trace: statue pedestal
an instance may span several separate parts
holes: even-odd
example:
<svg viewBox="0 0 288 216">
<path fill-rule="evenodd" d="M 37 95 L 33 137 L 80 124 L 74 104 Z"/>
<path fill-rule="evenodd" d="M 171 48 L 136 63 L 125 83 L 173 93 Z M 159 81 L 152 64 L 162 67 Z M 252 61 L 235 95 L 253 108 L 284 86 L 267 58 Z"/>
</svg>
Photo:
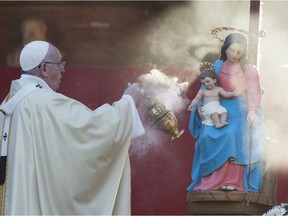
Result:
<svg viewBox="0 0 288 216">
<path fill-rule="evenodd" d="M 246 192 L 232 191 L 227 192 L 221 191 L 195 191 L 187 193 L 186 201 L 189 214 L 198 215 L 222 215 L 226 214 L 233 215 L 261 215 L 268 211 L 269 208 L 276 205 L 277 187 L 277 181 L 278 177 L 277 172 L 272 170 L 267 169 L 263 177 L 262 187 L 259 193 Z"/>
<path fill-rule="evenodd" d="M 267 202 L 269 202 L 268 197 L 259 193 L 253 193 L 233 191 L 229 192 L 217 191 L 205 191 L 201 192 L 191 192 L 187 194 L 187 205 L 189 214 L 198 215 L 203 214 L 207 215 L 211 214 L 216 215 L 220 215 L 227 214 L 231 215 L 236 214 L 241 215 L 245 214 L 250 215 L 261 215 L 267 211 L 269 207 L 274 204 L 268 205 L 267 206 Z"/>
</svg>

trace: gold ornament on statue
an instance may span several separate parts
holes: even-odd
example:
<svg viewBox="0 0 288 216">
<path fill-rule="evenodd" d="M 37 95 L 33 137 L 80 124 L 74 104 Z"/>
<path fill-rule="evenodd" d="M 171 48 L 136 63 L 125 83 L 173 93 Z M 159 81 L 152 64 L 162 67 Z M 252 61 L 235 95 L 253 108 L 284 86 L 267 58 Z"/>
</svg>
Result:
<svg viewBox="0 0 288 216">
<path fill-rule="evenodd" d="M 166 107 L 155 98 L 149 97 L 147 97 L 147 105 L 148 113 L 150 117 L 154 122 L 155 126 L 156 125 L 162 130 L 171 134 L 172 135 L 171 140 L 172 141 L 178 138 L 183 134 L 185 130 L 183 129 L 179 131 L 178 128 L 178 123 L 176 117 L 171 111 L 166 109 Z"/>
<path fill-rule="evenodd" d="M 224 39 L 219 36 L 219 33 L 224 32 L 230 31 L 231 32 L 236 32 L 241 33 L 248 36 L 252 38 L 252 39 L 257 41 L 259 37 L 255 34 L 251 32 L 245 30 L 232 27 L 217 27 L 211 30 L 211 33 L 215 39 L 216 37 L 220 42 L 224 43 Z M 260 33 L 260 37 L 264 37 L 265 35 L 265 34 L 262 30 Z"/>
<path fill-rule="evenodd" d="M 216 70 L 213 64 L 209 62 L 202 62 L 199 66 L 197 70 L 197 73 L 200 74 L 204 71 L 207 70 L 211 70 L 211 69 L 215 71 L 216 71 Z"/>
</svg>

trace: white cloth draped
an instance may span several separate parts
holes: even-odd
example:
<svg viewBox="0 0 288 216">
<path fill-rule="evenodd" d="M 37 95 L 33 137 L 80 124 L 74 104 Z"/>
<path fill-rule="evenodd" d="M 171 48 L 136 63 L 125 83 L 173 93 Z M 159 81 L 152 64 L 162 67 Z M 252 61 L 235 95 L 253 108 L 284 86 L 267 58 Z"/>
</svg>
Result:
<svg viewBox="0 0 288 216">
<path fill-rule="evenodd" d="M 27 215 L 36 214 L 58 215 L 67 214 L 72 215 L 79 214 L 83 215 L 87 214 L 94 215 L 130 214 L 130 198 L 131 194 L 130 169 L 128 152 L 130 144 L 132 129 L 134 133 L 134 138 L 143 134 L 144 130 L 132 98 L 126 95 L 112 105 L 105 104 L 93 111 L 79 102 L 51 90 L 43 80 L 25 75 L 23 79 L 12 81 L 11 94 L 15 93 L 28 84 L 42 82 L 44 88 L 33 92 L 24 98 L 13 112 L 8 150 L 8 170 L 6 178 L 7 184 L 5 204 L 5 214 L 23 214 Z M 0 114 L 0 121 L 3 125 L 4 115 Z"/>
<path fill-rule="evenodd" d="M 203 104 L 202 111 L 204 115 L 204 118 L 202 122 L 202 124 L 207 125 L 214 125 L 213 121 L 212 120 L 211 115 L 214 113 L 223 114 L 221 113 L 227 112 L 225 108 L 221 106 L 219 101 L 212 101 L 208 103 L 204 105 Z"/>
</svg>

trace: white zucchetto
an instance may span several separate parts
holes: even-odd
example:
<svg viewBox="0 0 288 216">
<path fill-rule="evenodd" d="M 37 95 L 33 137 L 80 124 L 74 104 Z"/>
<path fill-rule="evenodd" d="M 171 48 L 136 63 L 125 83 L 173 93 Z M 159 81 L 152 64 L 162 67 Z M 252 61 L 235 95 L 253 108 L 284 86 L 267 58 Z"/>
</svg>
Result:
<svg viewBox="0 0 288 216">
<path fill-rule="evenodd" d="M 25 45 L 20 54 L 20 65 L 22 69 L 22 71 L 28 71 L 38 66 L 43 60 L 47 54 L 49 49 L 49 43 L 44 41 L 33 41 Z"/>
</svg>

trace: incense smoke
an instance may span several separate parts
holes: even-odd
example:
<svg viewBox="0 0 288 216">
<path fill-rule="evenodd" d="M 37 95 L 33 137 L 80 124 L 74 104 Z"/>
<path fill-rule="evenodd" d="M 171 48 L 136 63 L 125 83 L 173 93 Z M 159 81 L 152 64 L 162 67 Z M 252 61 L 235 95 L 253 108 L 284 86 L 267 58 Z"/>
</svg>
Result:
<svg viewBox="0 0 288 216">
<path fill-rule="evenodd" d="M 188 87 L 188 82 L 180 83 L 177 77 L 173 76 L 169 76 L 160 71 L 156 69 L 152 69 L 149 73 L 141 75 L 138 80 L 144 91 L 146 97 L 151 97 L 155 98 L 166 107 L 166 109 L 171 111 L 175 114 L 177 119 L 177 114 L 187 108 L 189 101 L 186 96 L 186 92 Z M 167 141 L 163 136 L 165 132 L 161 131 L 157 126 L 153 124 L 153 120 L 148 115 L 147 109 L 146 100 L 138 107 L 139 114 L 143 122 L 145 129 L 145 136 L 138 139 L 131 149 L 131 154 L 137 154 L 137 156 L 142 156 L 146 154 L 150 148 L 154 147 L 153 152 L 157 146 L 161 145 L 161 139 L 163 142 Z"/>
<path fill-rule="evenodd" d="M 165 105 L 167 109 L 173 112 L 178 112 L 185 108 L 187 104 L 187 100 L 183 94 L 187 91 L 188 86 L 188 82 L 179 83 L 177 77 L 170 77 L 160 71 L 156 69 L 152 69 L 149 73 L 142 75 L 138 78 L 146 95 L 156 98 L 163 104 Z"/>
</svg>

